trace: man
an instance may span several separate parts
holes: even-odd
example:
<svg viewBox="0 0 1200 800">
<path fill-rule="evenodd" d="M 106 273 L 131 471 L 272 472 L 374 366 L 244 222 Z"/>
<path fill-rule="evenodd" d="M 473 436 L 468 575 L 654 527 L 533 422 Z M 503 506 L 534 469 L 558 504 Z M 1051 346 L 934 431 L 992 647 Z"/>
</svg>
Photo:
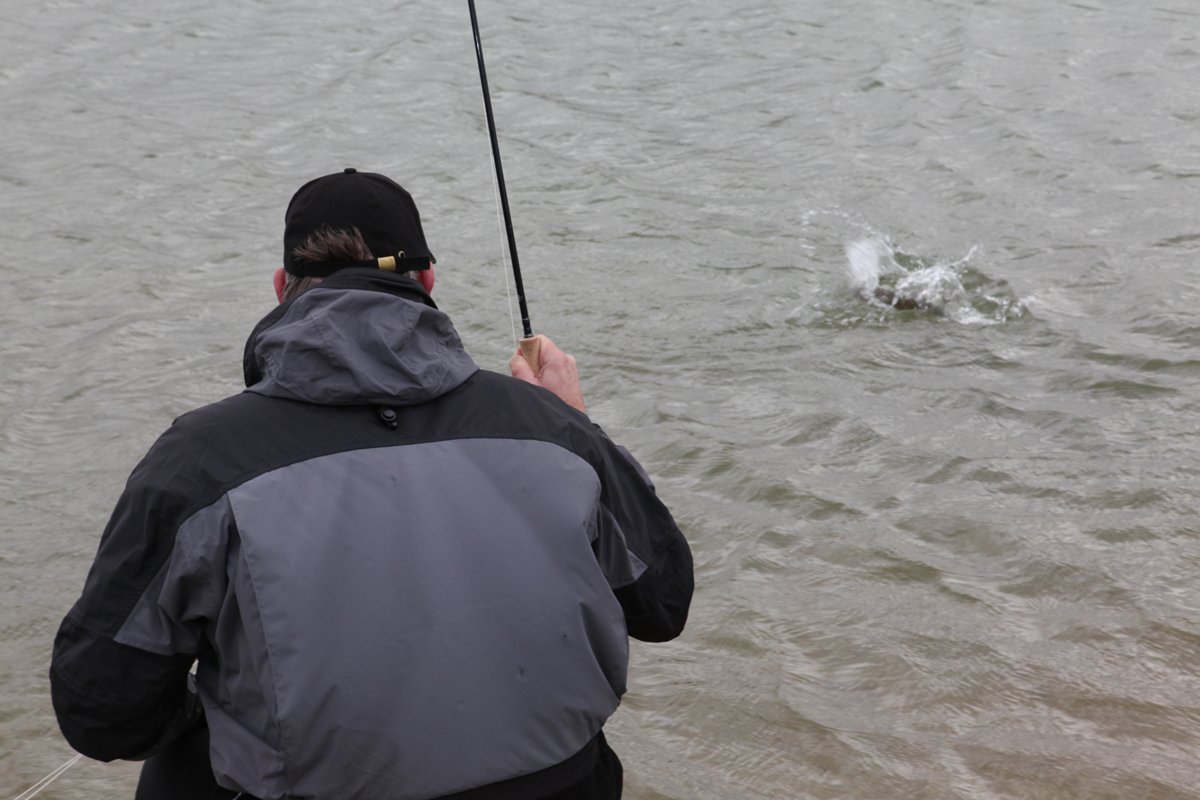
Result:
<svg viewBox="0 0 1200 800">
<path fill-rule="evenodd" d="M 78 751 L 100 760 L 145 759 L 138 797 L 303 798 L 349 800 L 619 798 L 622 769 L 600 730 L 624 693 L 629 636 L 660 642 L 681 633 L 694 585 L 690 549 L 640 466 L 587 419 L 573 360 L 542 336 L 539 364 L 513 356 L 510 377 L 479 370 L 430 296 L 434 262 L 410 194 L 386 177 L 348 170 L 311 181 L 295 194 L 286 212 L 284 271 L 275 280 L 281 303 L 256 326 L 245 348 L 246 391 L 178 418 L 135 469 L 106 529 L 82 595 L 59 628 L 51 670 L 52 697 L 63 734 Z"/>
</svg>

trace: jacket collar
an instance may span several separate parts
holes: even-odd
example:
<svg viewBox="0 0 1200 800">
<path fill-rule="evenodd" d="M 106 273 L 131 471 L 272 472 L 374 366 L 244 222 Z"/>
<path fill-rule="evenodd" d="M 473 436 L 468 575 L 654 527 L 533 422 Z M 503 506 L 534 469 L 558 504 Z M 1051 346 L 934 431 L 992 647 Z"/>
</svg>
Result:
<svg viewBox="0 0 1200 800">
<path fill-rule="evenodd" d="M 432 298 L 417 281 L 406 277 L 375 268 L 350 268 L 341 270 L 326 278 L 318 285 L 323 289 L 335 289 L 375 291 L 418 302 L 435 309 L 436 305 Z M 246 342 L 243 354 L 243 373 L 245 385 L 249 387 L 259 383 L 264 377 L 256 357 L 256 349 L 260 335 L 280 321 L 287 313 L 290 308 L 303 294 L 275 307 L 254 326 Z"/>
</svg>

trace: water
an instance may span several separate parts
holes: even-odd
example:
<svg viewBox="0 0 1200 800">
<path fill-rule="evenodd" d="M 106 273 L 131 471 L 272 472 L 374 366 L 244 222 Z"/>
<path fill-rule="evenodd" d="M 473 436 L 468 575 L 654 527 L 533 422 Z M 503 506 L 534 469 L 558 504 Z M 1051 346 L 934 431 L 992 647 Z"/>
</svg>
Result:
<svg viewBox="0 0 1200 800">
<path fill-rule="evenodd" d="M 618 0 L 602 5 L 534 2 L 479 8 L 532 322 L 579 358 L 592 415 L 643 460 L 689 535 L 697 557 L 698 591 L 688 632 L 675 644 L 635 647 L 630 694 L 609 727 L 633 800 L 763 798 L 1199 798 L 1200 497 L 1197 488 L 1200 203 L 1199 15 L 1190 3 L 856 0 L 838 4 L 740 0 L 655 6 Z M 359 3 L 355 5 L 61 0 L 0 3 L 0 492 L 4 534 L 0 544 L 0 797 L 13 797 L 71 757 L 54 724 L 45 674 L 53 631 L 78 592 L 104 522 L 131 466 L 175 415 L 238 389 L 243 335 L 268 308 L 286 198 L 306 178 L 349 165 L 392 173 L 416 194 L 440 268 L 437 294 L 480 363 L 502 370 L 514 344 L 466 4 Z M 130 797 L 137 767 L 80 762 L 42 797 Z M 902 311 L 861 295 L 877 284 L 924 299 Z"/>
</svg>

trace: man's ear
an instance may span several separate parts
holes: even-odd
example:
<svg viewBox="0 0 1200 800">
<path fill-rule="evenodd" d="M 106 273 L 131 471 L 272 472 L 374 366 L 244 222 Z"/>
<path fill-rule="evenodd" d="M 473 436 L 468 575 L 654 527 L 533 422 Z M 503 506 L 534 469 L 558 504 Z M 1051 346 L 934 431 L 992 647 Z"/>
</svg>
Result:
<svg viewBox="0 0 1200 800">
<path fill-rule="evenodd" d="M 418 280 L 427 293 L 432 293 L 433 288 L 435 281 L 435 274 L 432 264 L 428 269 L 417 272 Z"/>
<path fill-rule="evenodd" d="M 279 302 L 283 303 L 283 294 L 286 277 L 285 269 L 281 267 L 275 271 L 273 278 L 273 284 L 276 295 Z"/>
</svg>

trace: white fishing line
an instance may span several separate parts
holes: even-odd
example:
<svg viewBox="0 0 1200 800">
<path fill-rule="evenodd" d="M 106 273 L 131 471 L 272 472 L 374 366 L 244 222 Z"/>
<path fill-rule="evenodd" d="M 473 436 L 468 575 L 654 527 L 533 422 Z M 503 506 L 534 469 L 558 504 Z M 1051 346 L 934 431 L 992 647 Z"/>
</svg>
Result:
<svg viewBox="0 0 1200 800">
<path fill-rule="evenodd" d="M 510 316 L 510 322 L 514 345 L 517 346 L 518 341 L 511 287 L 509 276 L 510 268 L 508 262 L 506 246 L 506 232 L 504 224 L 498 176 L 496 170 L 494 159 L 488 158 L 493 179 L 493 186 L 501 248 L 501 266 Z"/>
<path fill-rule="evenodd" d="M 506 232 L 504 222 L 499 180 L 494 157 L 489 150 L 488 162 L 493 180 L 493 189 L 501 248 L 501 264 L 502 273 L 510 315 L 510 322 L 514 344 L 516 348 L 518 341 L 511 287 L 509 280 L 510 267 L 508 261 L 506 245 Z M 487 107 L 485 100 L 483 105 L 486 121 Z"/>
<path fill-rule="evenodd" d="M 77 754 L 54 770 L 16 798 L 14 800 L 28 800 L 38 794 L 69 769 L 73 765 L 83 758 L 82 754 Z"/>
</svg>

